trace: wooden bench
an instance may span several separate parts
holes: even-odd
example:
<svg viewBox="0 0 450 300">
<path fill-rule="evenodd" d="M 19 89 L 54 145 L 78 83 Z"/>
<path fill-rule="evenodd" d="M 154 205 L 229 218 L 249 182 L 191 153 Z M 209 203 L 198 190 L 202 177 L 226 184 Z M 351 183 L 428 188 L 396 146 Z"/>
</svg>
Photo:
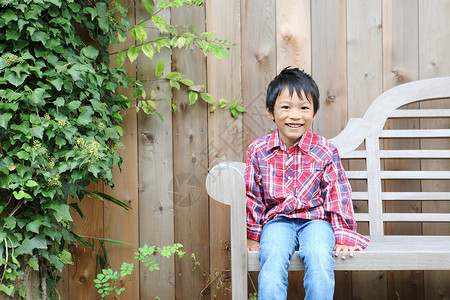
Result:
<svg viewBox="0 0 450 300">
<path fill-rule="evenodd" d="M 364 169 L 360 171 L 346 171 L 349 180 L 366 180 L 367 191 L 352 192 L 354 201 L 367 201 L 367 213 L 355 213 L 356 221 L 368 223 L 370 244 L 364 251 L 356 252 L 353 258 L 344 260 L 336 259 L 335 270 L 450 270 L 450 236 L 425 236 L 385 235 L 385 222 L 440 222 L 450 226 L 450 214 L 447 207 L 447 212 L 425 213 L 386 213 L 383 209 L 384 201 L 450 201 L 449 179 L 450 141 L 450 77 L 414 81 L 392 88 L 381 95 L 371 104 L 363 118 L 350 119 L 345 129 L 337 136 L 330 141 L 338 147 L 341 158 L 365 160 Z M 258 252 L 246 251 L 246 206 L 245 183 L 243 178 L 245 167 L 244 163 L 227 161 L 219 164 L 210 170 L 206 180 L 206 188 L 210 196 L 217 201 L 231 206 L 231 243 L 232 299 L 247 299 L 247 271 L 259 271 Z M 386 192 L 384 188 L 385 180 L 404 180 L 439 181 L 444 188 L 439 191 L 429 188 L 407 192 Z M 431 170 L 398 171 L 384 170 L 383 166 L 386 159 L 413 159 L 430 162 L 435 161 L 443 170 Z M 435 123 L 441 124 L 441 128 L 399 129 L 385 129 L 386 120 L 399 118 L 414 119 L 427 122 L 433 118 L 438 118 Z M 420 139 L 423 144 L 422 149 L 400 150 L 383 149 L 383 145 L 390 139 Z M 295 253 L 290 264 L 289 270 L 303 270 L 303 264 Z M 421 102 L 420 108 L 409 109 L 405 105 Z M 429 105 L 431 101 L 440 102 L 436 105 Z M 432 144 L 439 147 L 432 148 Z"/>
</svg>

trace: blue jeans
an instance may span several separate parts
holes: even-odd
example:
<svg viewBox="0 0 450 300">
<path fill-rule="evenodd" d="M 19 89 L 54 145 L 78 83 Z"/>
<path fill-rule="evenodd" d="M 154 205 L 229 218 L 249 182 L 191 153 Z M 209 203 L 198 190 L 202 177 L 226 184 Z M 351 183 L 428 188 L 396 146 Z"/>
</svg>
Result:
<svg viewBox="0 0 450 300">
<path fill-rule="evenodd" d="M 258 282 L 258 300 L 287 299 L 288 275 L 287 271 L 291 257 L 295 250 L 298 250 L 299 255 L 305 266 L 304 286 L 306 294 L 305 299 L 312 300 L 320 300 L 333 299 L 335 281 L 334 278 L 334 267 L 333 250 L 335 243 L 335 239 L 334 232 L 329 222 L 322 220 L 291 219 L 284 217 L 280 217 L 266 223 L 263 228 L 260 242 L 259 259 L 261 267 Z"/>
</svg>

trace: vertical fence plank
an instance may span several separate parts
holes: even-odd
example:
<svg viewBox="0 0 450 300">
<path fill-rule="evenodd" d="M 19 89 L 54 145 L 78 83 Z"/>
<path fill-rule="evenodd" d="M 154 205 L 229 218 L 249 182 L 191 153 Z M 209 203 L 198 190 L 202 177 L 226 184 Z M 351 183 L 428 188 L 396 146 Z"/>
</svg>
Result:
<svg viewBox="0 0 450 300">
<path fill-rule="evenodd" d="M 70 248 L 72 255 L 73 265 L 69 266 L 69 294 L 70 299 L 91 299 L 96 297 L 96 290 L 94 286 L 94 280 L 96 276 L 96 253 L 100 253 L 100 249 L 98 246 L 98 241 L 96 241 L 95 254 L 91 249 L 77 243 L 73 244 L 76 246 Z M 99 238 L 103 237 L 103 202 L 100 200 L 96 200 L 86 197 L 78 204 L 86 219 L 86 222 L 81 219 L 78 214 L 72 214 L 73 219 L 74 231 L 77 235 L 87 238 L 91 243 L 93 238 Z M 103 186 L 101 183 L 95 184 L 91 183 L 89 187 L 89 191 L 98 191 L 103 192 Z"/>
<path fill-rule="evenodd" d="M 324 0 L 312 0 L 311 4 L 312 54 L 312 76 L 319 86 L 320 92 L 320 108 L 317 116 L 313 124 L 314 132 L 329 138 L 333 137 L 339 133 L 345 126 L 347 122 L 347 68 L 346 45 L 346 0 L 340 0 L 326 1 Z M 336 285 L 335 295 L 339 295 L 340 299 L 348 299 L 351 294 L 351 289 L 348 289 L 348 285 Z M 351 277 L 342 272 L 336 272 L 336 282 L 341 282 L 346 278 L 351 279 Z"/>
<path fill-rule="evenodd" d="M 284 68 L 288 66 L 296 67 L 310 74 L 311 74 L 311 1 L 297 1 L 293 0 L 287 1 L 276 0 L 276 43 L 277 54 L 276 61 L 278 74 Z M 304 296 L 303 281 L 304 271 L 298 272 L 291 272 L 289 276 L 288 298 L 296 298 Z M 272 123 L 272 127 L 275 128 L 275 124 Z"/>
<path fill-rule="evenodd" d="M 429 1 L 419 0 L 419 75 L 420 79 L 442 76 L 450 76 L 450 63 L 448 60 L 448 53 L 450 53 L 450 44 L 449 40 L 450 32 L 450 20 L 448 17 L 450 13 L 450 2 L 437 0 Z M 425 271 L 425 299 L 438 299 L 448 298 L 450 294 L 450 271 Z M 437 224 L 423 224 L 423 235 L 450 234 L 450 226 Z M 423 191 L 448 191 L 450 185 L 448 181 L 423 181 L 421 186 Z M 423 203 L 422 208 L 424 212 L 430 213 L 450 210 L 450 204 L 436 201 L 437 202 Z M 422 161 L 422 167 L 431 170 L 449 170 L 450 166 L 448 161 L 438 163 Z M 450 149 L 449 140 L 437 141 L 432 146 L 429 142 L 424 140 L 420 143 L 423 149 L 437 149 L 436 147 L 443 149 Z M 434 120 L 436 121 L 421 121 L 421 127 L 428 128 L 449 128 L 448 121 Z M 430 104 L 422 105 L 421 103 L 421 108 L 449 108 L 448 101 L 435 104 L 431 107 Z"/>
<path fill-rule="evenodd" d="M 217 36 L 239 44 L 230 50 L 230 58 L 220 60 L 210 55 L 207 61 L 207 77 L 208 91 L 216 98 L 224 98 L 230 101 L 241 100 L 241 81 L 240 16 L 240 0 L 216 1 L 206 1 L 207 31 L 215 31 Z M 232 160 L 243 161 L 242 116 L 236 120 L 232 118 L 227 110 L 220 110 L 208 116 L 209 161 L 211 167 L 224 160 Z M 230 266 L 229 257 L 229 245 L 230 237 L 229 232 L 230 224 L 229 220 L 230 216 L 229 209 L 223 205 L 212 201 L 210 205 L 210 273 L 213 274 L 217 271 L 229 270 Z M 223 289 L 216 289 L 214 283 L 211 287 L 212 296 L 217 296 L 217 299 L 230 299 L 231 293 L 224 294 Z M 229 274 L 226 279 L 229 280 Z"/>
<path fill-rule="evenodd" d="M 178 108 L 173 120 L 174 168 L 173 192 L 175 208 L 175 241 L 184 245 L 184 250 L 188 254 L 181 260 L 176 260 L 175 266 L 176 282 L 176 299 L 199 299 L 201 291 L 207 284 L 207 278 L 201 269 L 197 266 L 194 271 L 190 254 L 194 253 L 197 260 L 205 270 L 209 270 L 209 229 L 207 223 L 209 213 L 208 198 L 204 185 L 208 169 L 207 134 L 207 104 L 200 99 L 194 106 L 188 106 L 188 91 L 184 88 L 180 91 L 174 89 L 174 101 Z M 197 84 L 206 84 L 206 63 L 203 55 L 200 50 L 192 46 L 190 50 L 183 50 L 174 49 L 172 59 L 172 71 L 178 71 Z M 171 13 L 171 20 L 173 25 L 182 24 L 193 25 L 199 33 L 205 31 L 205 11 L 204 7 L 193 8 L 173 9 Z"/>
<path fill-rule="evenodd" d="M 288 1 L 276 0 L 276 7 L 277 51 L 277 71 L 279 72 L 285 67 L 291 65 L 304 70 L 309 73 L 311 72 L 311 5 L 309 0 L 305 1 L 288 0 Z"/>
<path fill-rule="evenodd" d="M 154 72 L 156 63 L 163 58 L 165 62 L 165 69 L 163 77 L 170 72 L 171 59 L 170 52 L 166 49 L 155 55 L 152 62 L 142 55 L 138 58 L 137 69 L 137 77 L 142 83 L 148 96 L 153 88 L 156 92 L 155 102 L 159 113 L 163 115 L 164 123 L 155 115 L 149 115 L 139 112 L 138 117 L 139 185 L 139 246 L 148 245 L 165 246 L 174 244 L 174 212 L 172 187 L 173 171 L 172 126 L 172 111 L 166 100 L 172 97 L 171 88 L 165 79 L 156 79 Z M 157 295 L 162 299 L 175 299 L 174 258 L 157 258 L 160 265 L 160 270 L 151 272 L 148 268 L 141 264 L 140 269 L 140 299 L 154 299 Z M 148 15 L 141 2 L 137 0 L 136 7 L 136 20 L 148 19 Z M 159 31 L 153 27 L 146 27 L 148 34 L 148 41 L 159 36 Z M 170 23 L 170 11 L 166 10 L 160 14 L 166 21 Z M 147 22 L 147 26 L 150 26 L 151 22 Z"/>
<path fill-rule="evenodd" d="M 382 93 L 382 11 L 381 0 L 371 1 L 367 1 L 347 0 L 347 36 L 348 92 L 348 117 L 362 117 L 373 100 Z M 352 277 L 353 289 L 352 295 L 363 299 L 378 298 L 382 299 L 382 295 L 386 294 L 387 287 L 386 272 L 383 273 L 383 280 L 378 280 L 380 275 L 376 272 L 354 272 Z M 364 164 L 364 162 L 351 162 L 348 167 L 352 169 L 359 168 L 359 163 Z M 376 282 L 378 289 L 369 289 Z M 362 188 L 355 185 L 351 186 L 355 189 Z"/>
<path fill-rule="evenodd" d="M 243 127 L 244 125 L 244 150 L 246 150 L 249 144 L 254 140 L 267 134 L 274 129 L 275 124 L 267 117 L 265 107 L 265 99 L 267 86 L 276 74 L 276 57 L 275 18 L 275 0 L 265 0 L 262 4 L 260 0 L 242 0 L 241 6 L 242 58 L 242 88 L 243 102 L 247 112 L 244 116 Z"/>
<path fill-rule="evenodd" d="M 312 0 L 311 6 L 312 12 L 312 75 L 319 87 L 321 96 L 320 98 L 321 106 L 313 125 L 314 131 L 319 134 L 328 138 L 336 136 L 345 126 L 347 122 L 347 68 L 346 45 L 346 0 Z"/>
<path fill-rule="evenodd" d="M 399 1 L 391 1 L 383 0 L 383 90 L 387 90 L 397 85 L 418 79 L 418 2 L 405 0 Z M 399 297 L 407 299 L 423 299 L 423 271 L 394 271 L 388 273 L 388 297 L 393 300 Z M 422 231 L 419 223 L 412 224 L 404 223 L 385 224 L 386 234 L 398 234 L 421 235 Z M 404 181 L 394 180 L 385 182 L 385 192 L 420 191 L 420 182 L 409 180 Z M 385 203 L 386 212 L 411 212 L 421 210 L 421 201 L 403 201 L 401 202 L 389 202 Z M 420 160 L 411 160 L 397 159 L 384 162 L 385 170 L 420 170 Z M 404 139 L 400 140 L 384 141 L 384 149 L 420 149 L 419 141 L 415 139 Z M 418 119 L 406 120 L 389 120 L 385 127 L 390 129 L 409 128 L 416 128 L 420 127 Z M 418 104 L 411 104 L 409 108 L 418 108 Z"/>
<path fill-rule="evenodd" d="M 275 34 L 276 28 L 275 14 L 276 0 L 265 0 L 262 4 L 260 0 L 241 0 L 241 30 L 242 52 L 242 88 L 243 102 L 247 112 L 243 117 L 244 145 L 244 152 L 252 141 L 267 134 L 273 130 L 275 125 L 267 116 L 265 108 L 265 99 L 267 86 L 276 74 L 276 39 Z M 257 292 L 258 271 L 253 273 L 248 285 L 249 293 Z"/>
<path fill-rule="evenodd" d="M 136 112 L 133 110 L 128 112 L 125 116 L 123 124 L 124 134 L 121 139 L 122 143 L 126 146 L 118 154 L 123 158 L 122 173 L 117 166 L 113 169 L 114 188 L 105 185 L 104 190 L 106 194 L 110 195 L 132 207 L 132 210 L 128 211 L 112 203 L 106 202 L 104 205 L 104 237 L 107 238 L 126 242 L 133 245 L 126 245 L 110 243 L 106 243 L 106 248 L 111 268 L 115 271 L 119 271 L 123 262 L 130 263 L 134 261 L 134 252 L 136 252 L 139 243 L 138 238 L 138 207 L 138 193 L 137 154 L 137 122 Z M 135 265 L 132 275 L 131 281 L 125 278 L 119 280 L 118 286 L 126 288 L 124 292 L 120 296 L 125 299 L 139 299 L 139 265 Z"/>
<path fill-rule="evenodd" d="M 128 211 L 114 204 L 107 202 L 104 203 L 104 237 L 107 238 L 126 242 L 133 245 L 125 245 L 110 243 L 105 243 L 109 261 L 111 268 L 115 271 L 119 271 L 123 262 L 131 263 L 134 259 L 134 252 L 136 252 L 139 243 L 138 228 L 139 224 L 138 213 L 138 186 L 137 159 L 138 155 L 137 148 L 137 118 L 135 110 L 131 110 L 124 116 L 124 120 L 122 125 L 124 132 L 121 141 L 124 145 L 124 149 L 119 150 L 119 155 L 123 158 L 122 171 L 116 166 L 113 171 L 114 188 L 104 185 L 104 193 L 110 195 L 132 207 L 132 210 Z M 118 286 L 126 288 L 121 297 L 129 299 L 139 299 L 139 265 L 135 265 L 131 281 L 126 278 L 118 280 Z M 111 46 L 109 50 L 111 54 L 111 66 L 115 67 L 116 52 L 121 51 L 126 51 L 135 44 L 133 39 L 128 38 L 123 44 Z M 135 23 L 135 19 L 134 0 L 126 0 L 121 4 L 128 9 L 128 19 L 132 27 Z M 126 69 L 127 73 L 130 77 L 136 77 L 136 66 L 128 60 L 122 67 Z M 130 98 L 132 97 L 132 91 L 121 88 L 119 92 Z"/>
</svg>

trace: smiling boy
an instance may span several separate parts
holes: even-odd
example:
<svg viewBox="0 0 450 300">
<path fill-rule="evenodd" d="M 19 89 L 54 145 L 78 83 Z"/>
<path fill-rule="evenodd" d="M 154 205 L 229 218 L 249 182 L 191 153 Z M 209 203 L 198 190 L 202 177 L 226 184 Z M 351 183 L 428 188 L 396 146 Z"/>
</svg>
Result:
<svg viewBox="0 0 450 300">
<path fill-rule="evenodd" d="M 334 265 L 333 254 L 337 257 L 342 250 L 342 259 L 353 255 L 354 251 L 362 250 L 368 245 L 368 240 L 356 232 L 356 225 L 351 198 L 351 188 L 341 163 L 337 149 L 327 139 L 311 132 L 311 127 L 319 107 L 319 90 L 313 79 L 307 74 L 296 68 L 287 67 L 280 72 L 268 86 L 266 100 L 267 115 L 275 122 L 277 128 L 270 134 L 256 140 L 248 147 L 245 177 L 247 200 L 247 249 L 259 252 L 260 269 L 258 299 L 286 299 L 287 295 L 288 275 L 287 270 L 292 254 L 297 250 L 305 266 L 304 286 L 306 294 L 305 299 L 333 299 L 334 287 Z"/>
</svg>

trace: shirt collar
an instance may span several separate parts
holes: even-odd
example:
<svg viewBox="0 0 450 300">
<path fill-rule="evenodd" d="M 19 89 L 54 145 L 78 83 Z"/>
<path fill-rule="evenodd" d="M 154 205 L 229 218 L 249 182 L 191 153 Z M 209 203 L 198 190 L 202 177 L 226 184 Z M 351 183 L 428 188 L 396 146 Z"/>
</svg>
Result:
<svg viewBox="0 0 450 300">
<path fill-rule="evenodd" d="M 298 146 L 302 151 L 306 153 L 310 151 L 312 139 L 312 133 L 310 129 L 308 129 L 302 136 L 299 141 L 293 147 Z M 278 129 L 275 129 L 270 136 L 268 142 L 268 150 L 271 150 L 276 147 L 280 147 L 281 149 L 286 151 L 288 150 L 287 148 L 281 140 L 278 133 Z"/>
</svg>

